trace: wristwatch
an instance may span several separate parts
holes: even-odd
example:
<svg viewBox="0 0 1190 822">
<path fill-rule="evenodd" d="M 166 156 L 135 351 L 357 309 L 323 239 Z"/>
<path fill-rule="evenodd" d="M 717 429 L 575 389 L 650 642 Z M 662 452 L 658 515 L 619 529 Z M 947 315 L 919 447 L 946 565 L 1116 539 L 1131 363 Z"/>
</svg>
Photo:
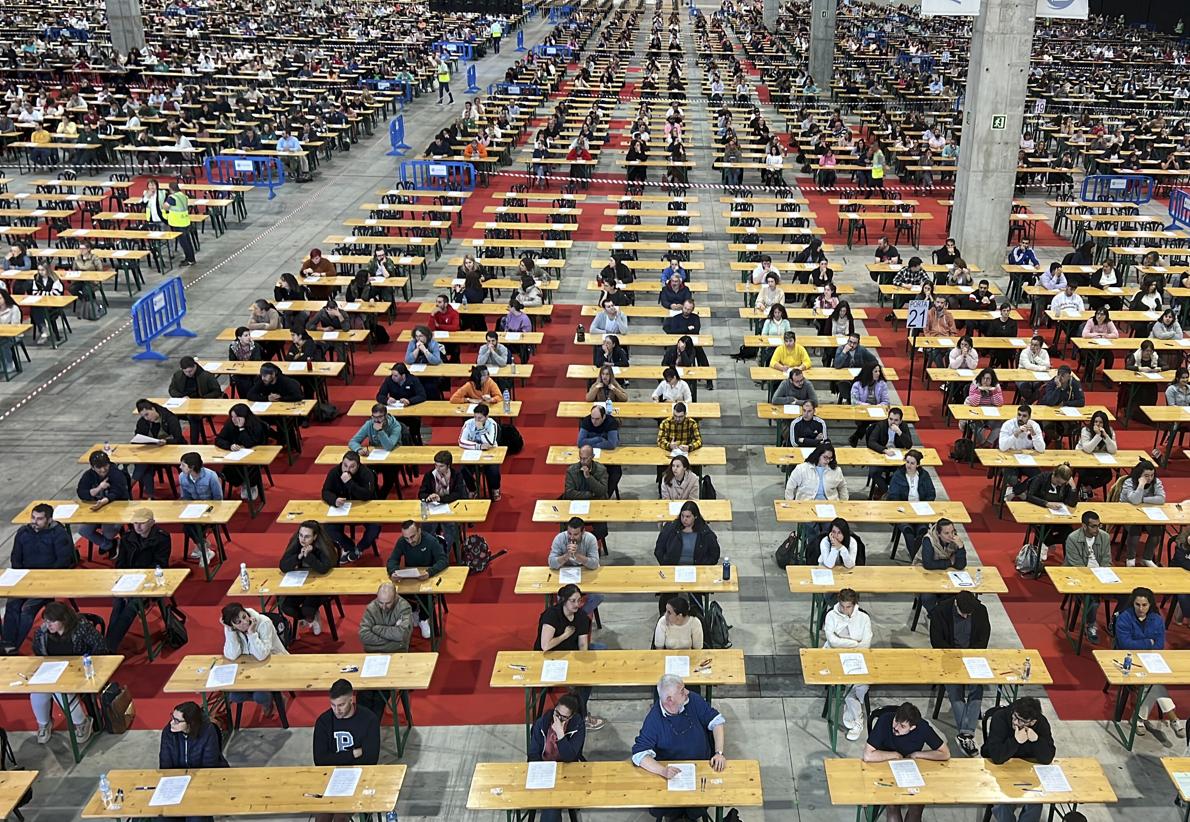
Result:
<svg viewBox="0 0 1190 822">
<path fill-rule="evenodd" d="M 721 756 L 723 756 L 723 752 L 719 750 L 714 751 L 714 755 Z"/>
</svg>

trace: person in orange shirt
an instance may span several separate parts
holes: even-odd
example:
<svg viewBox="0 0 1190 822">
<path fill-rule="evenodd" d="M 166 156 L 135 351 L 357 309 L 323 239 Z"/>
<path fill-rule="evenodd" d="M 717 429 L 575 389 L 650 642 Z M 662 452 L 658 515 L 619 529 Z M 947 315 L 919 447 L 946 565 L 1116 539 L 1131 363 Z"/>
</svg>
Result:
<svg viewBox="0 0 1190 822">
<path fill-rule="evenodd" d="M 486 145 L 479 141 L 477 136 L 464 149 L 464 156 L 469 159 L 473 158 L 484 159 L 488 159 L 488 150 Z"/>
<path fill-rule="evenodd" d="M 456 390 L 450 397 L 450 402 L 455 404 L 474 403 L 494 403 L 500 400 L 502 396 L 501 390 L 495 380 L 490 377 L 487 367 L 476 365 L 471 370 L 470 379 Z"/>
</svg>

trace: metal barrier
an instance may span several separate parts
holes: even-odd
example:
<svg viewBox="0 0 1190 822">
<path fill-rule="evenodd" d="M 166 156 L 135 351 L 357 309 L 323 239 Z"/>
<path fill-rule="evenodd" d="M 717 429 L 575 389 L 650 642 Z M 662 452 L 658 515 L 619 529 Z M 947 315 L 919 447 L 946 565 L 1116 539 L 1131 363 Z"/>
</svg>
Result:
<svg viewBox="0 0 1190 822">
<path fill-rule="evenodd" d="M 275 190 L 283 185 L 285 181 L 284 165 L 279 158 L 221 154 L 207 157 L 204 161 L 204 169 L 209 183 L 223 185 L 238 184 L 251 185 L 255 187 L 268 188 L 270 201 L 275 197 Z"/>
<path fill-rule="evenodd" d="M 575 6 L 571 5 L 564 5 L 560 6 L 553 6 L 550 10 L 549 19 L 551 23 L 557 23 L 570 17 L 573 14 Z"/>
<path fill-rule="evenodd" d="M 390 150 L 386 156 L 402 157 L 412 147 L 405 142 L 405 127 L 403 115 L 399 115 L 390 121 L 389 126 Z"/>
<path fill-rule="evenodd" d="M 442 162 L 430 160 L 405 160 L 400 163 L 400 177 L 402 183 L 411 183 L 414 189 L 423 190 L 463 190 L 472 191 L 476 188 L 477 176 L 476 168 L 471 162 Z"/>
<path fill-rule="evenodd" d="M 132 356 L 134 360 L 161 361 L 167 359 L 166 355 L 152 350 L 152 341 L 160 336 L 175 337 L 197 337 L 195 333 L 182 327 L 181 322 L 187 311 L 184 287 L 180 277 L 173 277 L 149 291 L 135 301 L 131 308 L 131 317 L 136 345 L 145 347 L 143 351 Z"/>
<path fill-rule="evenodd" d="M 397 98 L 397 102 L 402 111 L 406 105 L 411 103 L 414 97 L 412 84 L 409 80 L 372 78 L 362 81 L 369 87 L 379 91 L 385 91 L 394 90 L 400 88 L 402 92 L 401 96 Z"/>
<path fill-rule="evenodd" d="M 538 45 L 533 48 L 533 53 L 538 57 L 551 57 L 561 56 L 570 61 L 573 53 L 571 47 L 564 45 Z"/>
<path fill-rule="evenodd" d="M 465 93 L 471 94 L 480 92 L 480 88 L 477 84 L 477 67 L 474 65 L 470 65 L 467 70 L 466 75 L 467 86 L 465 90 Z"/>
<path fill-rule="evenodd" d="M 518 31 L 517 34 L 515 52 L 526 52 L 527 50 L 524 44 L 524 31 Z"/>
<path fill-rule="evenodd" d="M 437 41 L 433 43 L 434 50 L 442 50 L 448 53 L 454 57 L 464 59 L 471 62 L 475 62 L 474 46 L 470 43 L 454 41 Z"/>
<path fill-rule="evenodd" d="M 1151 200 L 1156 186 L 1155 178 L 1144 175 L 1087 175 L 1083 181 L 1080 199 L 1091 202 L 1121 202 L 1138 204 L 1145 204 Z"/>
<path fill-rule="evenodd" d="M 490 96 L 494 94 L 511 96 L 544 97 L 545 93 L 541 87 L 534 85 L 515 84 L 503 83 L 492 83 L 487 88 L 487 92 Z"/>
<path fill-rule="evenodd" d="M 1169 230 L 1184 229 L 1190 229 L 1190 189 L 1183 188 L 1173 190 L 1170 196 L 1168 212 L 1172 222 L 1166 227 Z"/>
</svg>

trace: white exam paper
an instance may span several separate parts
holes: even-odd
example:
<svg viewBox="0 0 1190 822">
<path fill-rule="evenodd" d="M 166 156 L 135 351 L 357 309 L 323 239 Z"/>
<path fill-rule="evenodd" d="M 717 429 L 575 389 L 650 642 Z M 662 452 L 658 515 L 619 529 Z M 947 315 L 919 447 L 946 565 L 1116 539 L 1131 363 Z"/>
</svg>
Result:
<svg viewBox="0 0 1190 822">
<path fill-rule="evenodd" d="M 1114 455 L 1105 453 L 1097 453 L 1093 455 L 1100 464 L 1107 464 L 1114 465 L 1117 461 Z"/>
<path fill-rule="evenodd" d="M 163 406 L 167 408 L 176 408 L 185 404 L 187 398 L 170 398 L 163 403 Z"/>
<path fill-rule="evenodd" d="M 13 586 L 24 578 L 28 574 L 28 569 L 19 569 L 7 568 L 0 575 L 0 587 Z"/>
<path fill-rule="evenodd" d="M 1014 457 L 1017 464 L 1024 466 L 1034 466 L 1037 464 L 1034 456 L 1027 454 L 1015 454 Z"/>
<path fill-rule="evenodd" d="M 559 582 L 564 585 L 567 584 L 581 584 L 582 571 L 581 567 L 571 566 L 569 567 L 564 567 L 559 570 Z"/>
<path fill-rule="evenodd" d="M 1177 786 L 1180 794 L 1184 797 L 1190 796 L 1190 772 L 1173 772 L 1171 777 Z"/>
<path fill-rule="evenodd" d="M 69 665 L 69 661 L 48 661 L 40 664 L 38 668 L 29 679 L 29 684 L 34 685 L 44 685 L 53 684 L 58 681 Z"/>
<path fill-rule="evenodd" d="M 557 761 L 538 761 L 528 763 L 525 785 L 526 790 L 545 790 L 554 788 L 556 783 Z"/>
<path fill-rule="evenodd" d="M 268 412 L 271 406 L 271 402 L 263 401 L 258 401 L 250 404 L 250 410 L 255 414 L 262 414 Z"/>
<path fill-rule="evenodd" d="M 352 505 L 352 501 L 347 501 L 341 506 L 328 506 L 326 515 L 329 517 L 343 517 L 348 515 Z"/>
<path fill-rule="evenodd" d="M 362 768 L 334 768 L 323 793 L 324 797 L 347 797 L 354 796 L 362 775 Z"/>
<path fill-rule="evenodd" d="M 1080 417 L 1082 413 L 1079 408 L 1069 407 L 1060 407 L 1059 411 L 1062 415 L 1070 417 Z"/>
<path fill-rule="evenodd" d="M 206 513 L 209 506 L 201 503 L 193 503 L 185 506 L 179 516 L 180 519 L 197 519 L 203 517 Z"/>
<path fill-rule="evenodd" d="M 483 452 L 477 449 L 470 449 L 462 451 L 462 462 L 477 462 L 481 461 Z"/>
<path fill-rule="evenodd" d="M 1069 793 L 1072 789 L 1060 765 L 1034 765 L 1035 772 L 1040 782 L 1041 791 L 1048 793 Z"/>
<path fill-rule="evenodd" d="M 1169 518 L 1162 508 L 1154 506 L 1145 506 L 1141 509 L 1149 519 L 1153 521 L 1159 521 L 1164 522 L 1169 520 Z"/>
<path fill-rule="evenodd" d="M 970 587 L 974 586 L 974 582 L 969 572 L 965 571 L 952 571 L 947 574 L 953 585 L 960 587 Z"/>
<path fill-rule="evenodd" d="M 111 591 L 114 593 L 129 593 L 139 590 L 142 586 L 146 578 L 145 573 L 133 573 L 131 574 L 122 574 L 117 581 L 112 587 Z"/>
<path fill-rule="evenodd" d="M 676 517 L 681 513 L 682 508 L 685 503 L 682 501 L 670 501 L 668 507 L 669 516 Z"/>
<path fill-rule="evenodd" d="M 569 513 L 572 516 L 583 516 L 589 514 L 590 508 L 590 501 L 584 500 L 576 500 L 570 502 Z"/>
<path fill-rule="evenodd" d="M 308 570 L 298 570 L 284 573 L 278 586 L 284 588 L 291 587 L 300 587 L 304 585 L 307 579 L 309 572 Z"/>
<path fill-rule="evenodd" d="M 225 664 L 213 665 L 210 669 L 205 687 L 209 690 L 217 690 L 234 685 L 238 670 L 238 663 L 227 663 Z"/>
<path fill-rule="evenodd" d="M 817 517 L 830 520 L 835 518 L 837 515 L 835 506 L 828 504 L 815 504 L 815 512 Z"/>
<path fill-rule="evenodd" d="M 915 515 L 922 516 L 933 516 L 935 512 L 932 506 L 929 502 L 914 502 L 910 504 Z"/>
<path fill-rule="evenodd" d="M 834 585 L 834 577 L 832 569 L 813 568 L 811 571 L 811 583 L 815 585 L 824 585 L 829 586 Z"/>
<path fill-rule="evenodd" d="M 565 682 L 568 674 L 568 660 L 545 660 L 542 665 L 541 678 L 542 682 Z"/>
<path fill-rule="evenodd" d="M 377 461 L 383 461 L 387 459 L 391 452 L 385 449 L 372 449 L 365 458 L 366 460 Z M 467 454 L 471 452 L 463 452 Z"/>
<path fill-rule="evenodd" d="M 152 806 L 171 806 L 181 804 L 191 779 L 191 775 L 182 775 L 180 776 L 167 776 L 161 777 L 148 804 Z"/>
<path fill-rule="evenodd" d="M 888 763 L 897 787 L 904 788 L 917 788 L 924 787 L 925 783 L 915 760 L 909 759 L 907 760 L 893 760 Z"/>
<path fill-rule="evenodd" d="M 994 675 L 986 658 L 982 657 L 964 657 L 963 660 L 968 676 L 974 679 L 991 679 Z"/>
<path fill-rule="evenodd" d="M 1171 669 L 1160 653 L 1145 652 L 1136 654 L 1137 658 L 1149 674 L 1168 674 L 1172 673 Z"/>
<path fill-rule="evenodd" d="M 427 512 L 429 516 L 437 516 L 450 515 L 452 511 L 450 504 L 438 503 L 428 505 Z"/>
<path fill-rule="evenodd" d="M 299 372 L 307 370 L 307 366 L 306 361 L 292 361 L 287 364 L 286 370 L 290 372 Z"/>
<path fill-rule="evenodd" d="M 56 520 L 61 520 L 68 519 L 78 511 L 80 505 L 71 503 L 54 505 L 52 517 Z"/>
<path fill-rule="evenodd" d="M 690 673 L 690 660 L 688 656 L 666 656 L 665 661 L 665 674 L 676 676 L 683 678 L 689 677 Z"/>
<path fill-rule="evenodd" d="M 1000 411 L 998 407 L 992 406 L 980 406 L 982 414 L 987 417 L 995 418 L 1000 416 Z"/>
<path fill-rule="evenodd" d="M 695 765 L 691 763 L 671 763 L 670 767 L 673 767 L 679 770 L 679 774 L 671 778 L 667 781 L 667 789 L 670 791 L 694 791 L 696 781 L 695 774 L 696 772 Z"/>
<path fill-rule="evenodd" d="M 843 674 L 850 676 L 858 676 L 867 675 L 868 671 L 864 655 L 859 653 L 842 653 L 840 658 Z"/>
<path fill-rule="evenodd" d="M 1093 574 L 1099 582 L 1107 584 L 1119 583 L 1120 579 L 1116 573 L 1111 568 L 1103 567 L 1091 568 Z"/>
<path fill-rule="evenodd" d="M 697 580 L 697 569 L 693 566 L 676 566 L 674 572 L 674 577 L 676 582 L 681 583 L 695 583 Z"/>
<path fill-rule="evenodd" d="M 222 460 L 236 462 L 241 461 L 251 455 L 255 450 L 251 448 L 246 448 L 235 451 L 232 451 L 222 456 Z"/>
<path fill-rule="evenodd" d="M 390 655 L 366 655 L 364 659 L 361 671 L 361 678 L 371 678 L 387 676 L 391 660 Z"/>
</svg>

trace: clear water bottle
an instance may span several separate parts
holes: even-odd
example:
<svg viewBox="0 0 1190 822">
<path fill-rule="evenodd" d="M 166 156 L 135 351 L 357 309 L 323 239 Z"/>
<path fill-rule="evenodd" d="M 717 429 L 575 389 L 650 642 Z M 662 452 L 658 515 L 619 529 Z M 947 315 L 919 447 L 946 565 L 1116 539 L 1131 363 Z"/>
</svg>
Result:
<svg viewBox="0 0 1190 822">
<path fill-rule="evenodd" d="M 509 389 L 505 389 L 502 394 L 503 400 L 503 411 L 505 415 L 511 414 L 511 398 Z"/>
<path fill-rule="evenodd" d="M 420 517 L 423 521 L 428 519 L 429 513 L 429 503 L 424 499 L 420 499 Z"/>
<path fill-rule="evenodd" d="M 981 568 L 977 568 L 974 580 L 977 587 L 982 585 L 982 568 Z"/>
<path fill-rule="evenodd" d="M 517 365 L 515 361 L 510 361 L 510 371 L 511 375 L 515 376 L 517 372 Z"/>
<path fill-rule="evenodd" d="M 94 677 L 94 667 L 92 658 L 90 654 L 84 654 L 82 658 L 82 665 L 85 678 L 90 679 Z"/>
<path fill-rule="evenodd" d="M 106 454 L 110 454 L 112 450 L 110 440 L 105 439 L 103 443 L 103 452 Z"/>
<path fill-rule="evenodd" d="M 160 565 L 156 565 L 154 572 L 154 576 L 156 587 L 164 587 L 165 583 L 165 576 L 163 570 Z"/>
<path fill-rule="evenodd" d="M 1124 675 L 1129 675 L 1133 665 L 1133 658 L 1131 652 L 1125 655 L 1123 661 L 1122 668 Z"/>
<path fill-rule="evenodd" d="M 109 809 L 112 803 L 113 795 L 109 778 L 107 773 L 102 773 L 99 779 L 99 792 L 105 807 Z"/>
<path fill-rule="evenodd" d="M 607 416 L 614 416 L 615 408 L 613 401 L 609 396 L 605 401 L 604 405 L 604 409 Z"/>
<path fill-rule="evenodd" d="M 241 563 L 239 574 L 241 588 L 244 592 L 250 590 L 251 586 L 251 582 L 246 563 Z"/>
<path fill-rule="evenodd" d="M 1024 681 L 1029 681 L 1031 674 L 1031 657 L 1026 657 L 1024 661 L 1023 673 L 1022 677 Z"/>
</svg>

